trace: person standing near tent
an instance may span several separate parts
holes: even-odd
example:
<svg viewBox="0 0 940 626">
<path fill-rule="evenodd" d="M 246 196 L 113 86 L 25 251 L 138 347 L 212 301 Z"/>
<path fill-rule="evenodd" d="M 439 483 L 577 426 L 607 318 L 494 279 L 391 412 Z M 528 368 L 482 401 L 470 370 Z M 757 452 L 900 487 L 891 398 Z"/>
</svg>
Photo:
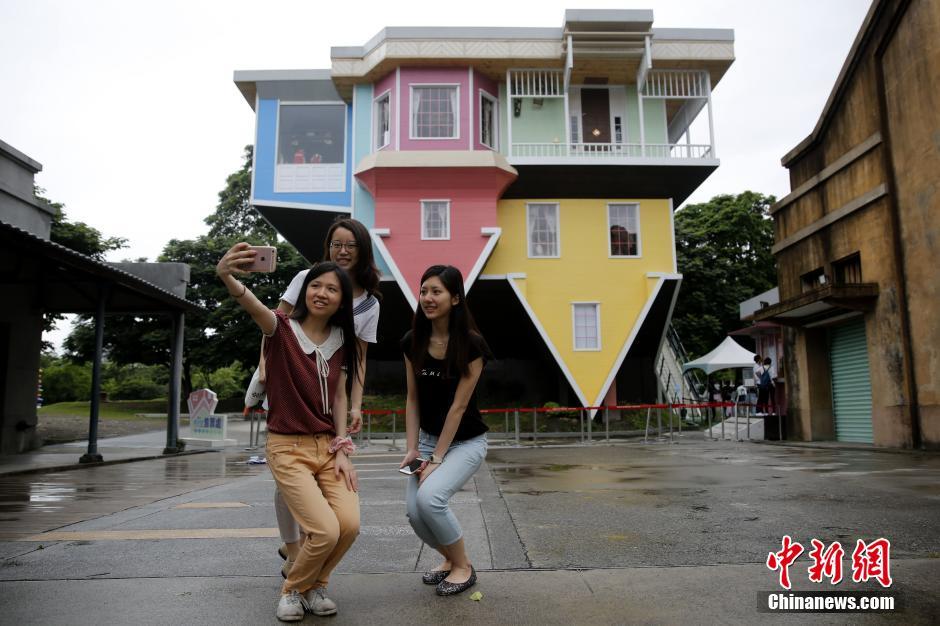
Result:
<svg viewBox="0 0 940 626">
<path fill-rule="evenodd" d="M 758 383 L 758 416 L 767 415 L 775 404 L 774 384 L 775 374 L 772 368 L 772 361 L 770 357 L 763 358 L 760 377 Z"/>
<path fill-rule="evenodd" d="M 760 378 L 763 372 L 762 357 L 756 353 L 753 359 L 754 365 L 752 372 L 753 386 L 756 390 L 759 384 Z M 758 394 L 752 392 L 751 395 L 750 404 L 756 406 L 756 411 L 760 411 Z"/>
</svg>

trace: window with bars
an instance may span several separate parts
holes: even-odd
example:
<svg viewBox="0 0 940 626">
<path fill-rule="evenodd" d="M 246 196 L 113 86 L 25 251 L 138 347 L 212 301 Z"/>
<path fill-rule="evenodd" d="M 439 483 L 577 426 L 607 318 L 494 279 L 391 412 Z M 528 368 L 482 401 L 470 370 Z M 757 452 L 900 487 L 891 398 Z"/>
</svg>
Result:
<svg viewBox="0 0 940 626">
<path fill-rule="evenodd" d="M 572 143 L 580 143 L 580 130 L 579 117 L 573 114 L 570 118 L 570 134 Z"/>
<path fill-rule="evenodd" d="M 481 91 L 480 96 L 480 143 L 492 149 L 497 149 L 497 119 L 496 112 L 498 109 L 497 102 L 487 94 Z"/>
<path fill-rule="evenodd" d="M 600 338 L 599 303 L 573 303 L 572 308 L 574 335 L 574 350 L 601 350 Z"/>
<path fill-rule="evenodd" d="M 856 253 L 833 263 L 833 271 L 836 284 L 842 285 L 862 283 L 862 270 L 860 254 Z"/>
<path fill-rule="evenodd" d="M 375 100 L 375 121 L 374 128 L 376 129 L 375 142 L 375 149 L 379 149 L 389 144 L 390 140 L 390 94 L 387 93 Z"/>
<path fill-rule="evenodd" d="M 639 220 L 639 204 L 608 204 L 609 254 L 614 257 L 635 257 L 640 255 Z"/>
<path fill-rule="evenodd" d="M 421 203 L 421 209 L 422 239 L 427 240 L 446 240 L 450 239 L 449 227 L 449 217 L 450 201 L 446 200 L 423 200 Z"/>
<path fill-rule="evenodd" d="M 558 204 L 542 203 L 532 203 L 527 206 L 528 257 L 560 257 L 559 242 L 559 209 Z"/>
<path fill-rule="evenodd" d="M 452 139 L 458 137 L 458 88 L 454 86 L 423 86 L 411 88 L 411 109 L 412 115 L 411 138 L 418 139 Z"/>
</svg>

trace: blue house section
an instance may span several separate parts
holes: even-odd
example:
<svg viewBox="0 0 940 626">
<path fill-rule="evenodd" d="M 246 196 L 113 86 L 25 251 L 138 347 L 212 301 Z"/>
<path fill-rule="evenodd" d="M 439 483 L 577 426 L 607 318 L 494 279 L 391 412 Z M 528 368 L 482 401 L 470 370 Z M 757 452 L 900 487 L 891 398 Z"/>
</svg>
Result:
<svg viewBox="0 0 940 626">
<path fill-rule="evenodd" d="M 352 196 L 355 183 L 352 177 L 353 161 L 353 111 L 351 105 L 347 105 L 345 153 L 345 192 L 280 193 L 275 191 L 276 150 L 279 104 L 278 99 L 260 99 L 257 108 L 257 133 L 254 166 L 254 192 L 252 200 L 253 204 L 278 203 L 288 203 L 292 205 L 314 205 L 335 207 L 339 210 L 349 211 L 352 205 Z"/>
<path fill-rule="evenodd" d="M 368 84 L 354 86 L 353 113 L 355 129 L 354 138 L 353 171 L 363 158 L 373 151 L 373 86 Z M 373 228 L 375 223 L 375 208 L 373 198 L 363 186 L 353 179 L 353 217 L 361 222 L 369 229 Z M 377 266 L 384 276 L 392 276 L 388 264 L 379 251 L 375 249 L 375 260 Z"/>
</svg>

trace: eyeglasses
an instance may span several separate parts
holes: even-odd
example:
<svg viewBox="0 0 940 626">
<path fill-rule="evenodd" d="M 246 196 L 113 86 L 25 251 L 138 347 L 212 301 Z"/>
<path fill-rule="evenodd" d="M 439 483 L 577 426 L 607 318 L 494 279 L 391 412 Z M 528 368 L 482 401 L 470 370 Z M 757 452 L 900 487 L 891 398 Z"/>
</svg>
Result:
<svg viewBox="0 0 940 626">
<path fill-rule="evenodd" d="M 359 244 L 355 242 L 348 242 L 332 241 L 328 244 L 331 249 L 338 250 L 344 248 L 348 251 L 355 251 L 359 246 Z"/>
</svg>

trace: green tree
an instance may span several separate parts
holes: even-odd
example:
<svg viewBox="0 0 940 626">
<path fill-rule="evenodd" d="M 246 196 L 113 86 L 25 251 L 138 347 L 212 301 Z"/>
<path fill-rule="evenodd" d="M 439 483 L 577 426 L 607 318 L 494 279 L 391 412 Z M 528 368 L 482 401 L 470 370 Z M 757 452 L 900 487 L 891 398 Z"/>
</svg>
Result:
<svg viewBox="0 0 940 626">
<path fill-rule="evenodd" d="M 42 397 L 45 405 L 69 401 L 87 401 L 90 395 L 91 385 L 91 368 L 87 365 L 81 365 L 63 360 L 55 360 L 43 365 L 42 380 Z"/>
<path fill-rule="evenodd" d="M 204 220 L 210 228 L 207 234 L 209 238 L 217 238 L 259 241 L 264 241 L 268 245 L 274 245 L 277 239 L 276 230 L 250 205 L 250 196 L 253 159 L 253 147 L 249 145 L 244 148 L 243 166 L 236 172 L 228 176 L 225 189 L 219 192 L 219 201 L 215 211 Z"/>
<path fill-rule="evenodd" d="M 769 209 L 776 199 L 756 192 L 746 191 L 737 195 L 719 195 L 704 203 L 688 205 L 675 214 L 676 247 L 678 268 L 683 278 L 673 317 L 673 324 L 690 356 L 698 356 L 714 348 L 729 332 L 742 326 L 739 315 L 739 303 L 773 287 L 777 282 L 775 260 L 770 251 L 774 241 L 772 221 L 769 216 Z"/>
<path fill-rule="evenodd" d="M 217 208 L 205 221 L 209 227 L 209 233 L 192 240 L 170 240 L 157 260 L 190 264 L 190 281 L 187 291 L 187 299 L 203 307 L 207 312 L 187 313 L 183 368 L 183 388 L 184 396 L 202 381 L 194 381 L 194 368 L 212 372 L 229 366 L 235 361 L 249 365 L 240 383 L 243 388 L 259 357 L 260 335 L 256 327 L 229 295 L 215 273 L 216 264 L 226 250 L 237 242 L 244 240 L 256 245 L 276 245 L 278 249 L 277 271 L 270 273 L 249 274 L 243 281 L 263 302 L 275 307 L 283 290 L 296 273 L 309 265 L 292 245 L 277 241 L 277 233 L 249 204 L 252 160 L 252 152 L 249 146 L 245 151 L 245 161 L 241 169 L 228 177 L 225 189 L 220 193 Z M 170 326 L 168 318 L 161 316 L 109 316 L 105 325 L 105 345 L 109 360 L 117 363 L 168 364 L 170 357 Z M 94 355 L 94 326 L 92 320 L 85 318 L 80 320 L 65 342 L 66 354 L 74 361 L 89 361 Z"/>
<path fill-rule="evenodd" d="M 50 240 L 85 255 L 103 261 L 105 253 L 126 247 L 128 239 L 120 237 L 104 237 L 100 231 L 82 222 L 71 222 L 67 219 L 64 204 L 52 201 L 44 197 L 46 190 L 38 186 L 34 186 L 34 197 L 50 206 L 56 210 L 51 223 Z"/>
</svg>

